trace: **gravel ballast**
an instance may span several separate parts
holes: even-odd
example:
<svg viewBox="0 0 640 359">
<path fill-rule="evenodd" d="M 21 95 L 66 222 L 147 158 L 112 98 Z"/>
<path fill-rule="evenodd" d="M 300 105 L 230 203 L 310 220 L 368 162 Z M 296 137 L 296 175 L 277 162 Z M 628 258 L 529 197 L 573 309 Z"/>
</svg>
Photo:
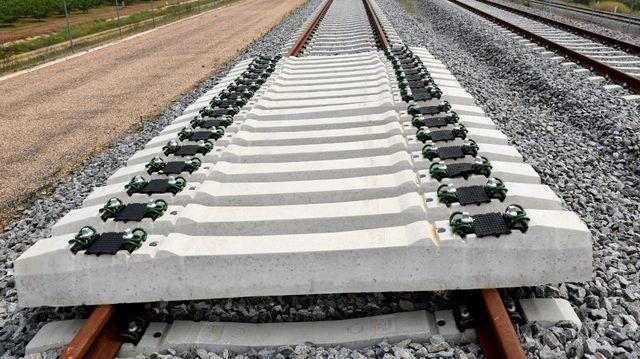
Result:
<svg viewBox="0 0 640 359">
<path fill-rule="evenodd" d="M 393 0 L 376 0 L 408 45 L 424 46 L 445 64 L 525 157 L 570 208 L 580 214 L 594 234 L 594 280 L 586 284 L 563 284 L 511 290 L 515 297 L 559 297 L 569 299 L 585 324 L 581 330 L 565 322 L 546 330 L 535 324 L 518 327 L 525 349 L 535 357 L 546 358 L 579 357 L 584 353 L 597 358 L 636 357 L 640 317 L 637 244 L 640 239 L 638 204 L 640 193 L 638 188 L 639 158 L 638 112 L 636 106 L 602 90 L 601 86 L 581 80 L 558 64 L 543 58 L 488 26 L 476 16 L 440 0 L 418 3 L 416 15 L 409 14 Z M 49 321 L 87 316 L 87 311 L 84 307 L 18 309 L 11 268 L 14 259 L 31 244 L 30 239 L 47 237 L 53 223 L 71 209 L 77 207 L 94 186 L 100 185 L 136 151 L 180 113 L 190 103 L 215 84 L 234 63 L 255 54 L 273 55 L 302 24 L 321 1 L 312 0 L 258 41 L 230 65 L 166 111 L 158 121 L 145 123 L 141 131 L 117 142 L 101 155 L 94 158 L 68 180 L 56 184 L 51 196 L 40 198 L 0 239 L 0 294 L 0 358 L 13 358 L 23 353 L 24 346 L 43 324 Z M 342 319 L 420 309 L 432 311 L 448 307 L 447 297 L 436 293 L 366 293 L 356 294 L 249 298 L 163 303 L 153 304 L 157 320 L 215 320 L 249 322 L 281 322 Z M 158 358 L 278 357 L 337 357 L 341 358 L 380 357 L 475 358 L 482 355 L 477 344 L 453 346 L 434 336 L 426 343 L 380 343 L 376 346 L 355 351 L 340 347 L 324 348 L 307 344 L 246 353 L 211 353 L 196 349 L 183 353 L 153 354 Z"/>
<path fill-rule="evenodd" d="M 239 61 L 261 54 L 273 55 L 278 54 L 282 46 L 296 30 L 300 28 L 322 0 L 310 0 L 307 4 L 301 7 L 248 48 L 216 74 L 203 82 L 193 91 L 187 94 L 162 113 L 157 120 L 143 122 L 139 131 L 113 143 L 100 155 L 90 158 L 82 168 L 75 170 L 69 178 L 54 184 L 49 194 L 44 193 L 34 200 L 31 207 L 24 210 L 21 218 L 10 224 L 0 236 L 0 359 L 22 357 L 26 344 L 45 323 L 57 320 L 87 317 L 88 309 L 84 307 L 19 309 L 13 275 L 13 261 L 37 239 L 49 237 L 52 225 L 70 210 L 80 207 L 83 200 L 94 188 L 105 184 L 106 179 L 118 169 L 122 167 L 130 156 L 140 149 L 174 119 L 181 114 L 184 109 L 216 84 Z"/>
<path fill-rule="evenodd" d="M 581 21 L 558 15 L 546 10 L 527 7 L 520 4 L 505 0 L 491 0 L 520 10 L 522 10 L 537 15 L 541 16 L 570 25 L 574 26 L 603 35 L 638 45 L 640 44 L 640 38 L 621 32 L 614 30 L 586 21 Z"/>
<path fill-rule="evenodd" d="M 583 353 L 599 358 L 636 358 L 639 351 L 640 332 L 637 324 L 640 320 L 639 258 L 638 245 L 640 241 L 639 177 L 640 171 L 640 116 L 636 103 L 629 103 L 620 98 L 621 94 L 607 93 L 600 84 L 589 82 L 553 61 L 518 43 L 511 37 L 488 25 L 485 20 L 444 0 L 415 1 L 416 14 L 410 14 L 393 0 L 378 0 L 380 5 L 400 36 L 411 46 L 425 46 L 435 57 L 442 61 L 482 108 L 540 175 L 544 183 L 550 186 L 564 201 L 567 208 L 578 213 L 587 224 L 594 236 L 594 278 L 588 283 L 569 283 L 511 290 L 515 297 L 557 297 L 569 299 L 584 324 L 581 330 L 561 325 L 547 330 L 530 324 L 519 329 L 526 350 L 537 358 L 581 357 Z"/>
</svg>

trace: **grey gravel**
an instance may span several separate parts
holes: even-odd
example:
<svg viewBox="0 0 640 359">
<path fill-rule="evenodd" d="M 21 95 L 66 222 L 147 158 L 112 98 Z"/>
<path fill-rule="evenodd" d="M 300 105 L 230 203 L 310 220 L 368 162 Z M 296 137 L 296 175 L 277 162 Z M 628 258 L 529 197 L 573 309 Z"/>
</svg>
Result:
<svg viewBox="0 0 640 359">
<path fill-rule="evenodd" d="M 571 323 L 560 323 L 546 330 L 533 322 L 516 328 L 530 358 L 572 358 L 587 355 L 591 358 L 637 358 L 640 330 L 639 254 L 637 244 L 640 239 L 639 212 L 640 137 L 637 105 L 627 103 L 596 85 L 582 81 L 556 64 L 517 44 L 510 38 L 488 27 L 474 15 L 464 12 L 443 0 L 422 1 L 416 5 L 417 15 L 409 14 L 393 0 L 377 0 L 400 35 L 411 45 L 425 46 L 446 65 L 539 173 L 544 181 L 565 201 L 566 207 L 580 214 L 594 234 L 594 279 L 587 284 L 569 283 L 510 290 L 513 297 L 557 297 L 569 299 L 584 324 L 580 330 Z M 1 237 L 0 263 L 0 292 L 3 296 L 0 306 L 0 352 L 7 351 L 0 358 L 19 356 L 25 344 L 43 323 L 56 319 L 86 316 L 86 308 L 45 308 L 17 310 L 12 282 L 12 260 L 31 244 L 21 239 L 47 236 L 52 223 L 80 203 L 93 186 L 100 184 L 134 152 L 223 75 L 224 70 L 166 111 L 157 122 L 146 123 L 142 131 L 116 143 L 103 154 L 93 159 L 70 179 L 56 185 L 53 194 L 36 200 L 34 206 Z M 244 298 L 152 304 L 156 320 L 215 320 L 253 322 L 282 322 L 349 318 L 418 309 L 435 310 L 450 306 L 446 295 L 435 293 L 364 293 L 360 294 Z M 380 343 L 373 347 L 355 351 L 340 347 L 326 348 L 306 344 L 248 353 L 210 353 L 196 349 L 183 353 L 153 354 L 154 358 L 305 357 L 379 357 L 474 358 L 483 356 L 477 344 L 455 346 L 435 336 L 426 343 Z M 256 53 L 273 54 L 308 16 L 321 0 L 314 0 L 273 30 L 237 60 Z"/>
<path fill-rule="evenodd" d="M 583 353 L 596 357 L 638 358 L 638 322 L 640 318 L 639 283 L 640 204 L 640 116 L 637 103 L 628 103 L 615 94 L 604 92 L 599 84 L 590 83 L 554 62 L 517 43 L 510 37 L 489 26 L 479 17 L 444 0 L 407 2 L 415 5 L 415 15 L 409 13 L 392 0 L 377 0 L 400 36 L 410 45 L 423 46 L 444 63 L 482 108 L 540 175 L 544 183 L 550 186 L 564 201 L 567 208 L 578 213 L 594 235 L 594 278 L 588 283 L 568 283 L 510 290 L 513 297 L 556 297 L 568 299 L 583 322 L 581 330 L 565 325 L 546 330 L 528 325 L 519 328 L 522 341 L 530 357 L 582 357 Z M 553 334 L 561 345 L 555 349 L 556 341 L 548 332 Z"/>
<path fill-rule="evenodd" d="M 481 357 L 479 345 L 471 344 L 454 347 L 443 341 L 438 348 L 426 343 L 419 343 L 405 340 L 397 343 L 391 343 L 383 341 L 374 346 L 356 350 L 345 348 L 340 346 L 332 347 L 323 347 L 308 343 L 292 346 L 284 346 L 272 349 L 254 350 L 244 353 L 236 353 L 226 350 L 220 353 L 207 352 L 201 349 L 194 349 L 184 352 L 178 352 L 171 350 L 166 353 L 155 353 L 148 356 L 133 357 L 137 359 L 147 358 L 170 359 L 203 359 L 207 358 L 211 359 L 230 358 L 242 359 L 247 358 L 273 359 L 296 358 L 350 358 L 354 359 L 363 358 L 396 358 L 411 359 L 415 358 L 464 359 L 475 359 Z M 28 358 L 31 359 L 44 359 L 44 357 Z"/>
<path fill-rule="evenodd" d="M 580 28 L 624 41 L 640 45 L 640 38 L 629 34 L 614 30 L 589 22 L 570 18 L 555 14 L 553 12 L 524 6 L 516 2 L 512 2 L 507 0 L 492 0 L 495 2 L 502 3 L 506 5 L 538 15 L 543 16 L 556 21 L 575 26 Z"/>
<path fill-rule="evenodd" d="M 432 312 L 450 307 L 450 301 L 445 295 L 433 292 L 390 292 L 386 293 L 363 293 L 287 296 L 234 298 L 197 301 L 155 303 L 152 308 L 154 321 L 170 322 L 176 320 L 217 321 L 254 323 L 335 320 L 381 315 L 405 311 L 420 310 L 426 310 Z"/>
<path fill-rule="evenodd" d="M 31 206 L 23 210 L 22 217 L 7 226 L 0 236 L 0 359 L 15 358 L 23 355 L 25 345 L 44 324 L 51 321 L 87 317 L 88 309 L 84 307 L 18 309 L 13 274 L 13 261 L 36 240 L 50 236 L 50 230 L 55 222 L 69 211 L 80 206 L 85 197 L 97 186 L 104 185 L 107 178 L 123 165 L 130 156 L 140 149 L 174 119 L 190 104 L 215 85 L 238 62 L 256 55 L 275 55 L 294 32 L 304 23 L 322 0 L 310 0 L 307 4 L 297 10 L 244 51 L 215 75 L 199 84 L 195 90 L 187 94 L 162 113 L 157 120 L 144 122 L 139 131 L 113 143 L 100 155 L 88 159 L 83 167 L 75 170 L 69 178 L 54 184 L 49 192 L 44 192 L 32 200 Z"/>
</svg>

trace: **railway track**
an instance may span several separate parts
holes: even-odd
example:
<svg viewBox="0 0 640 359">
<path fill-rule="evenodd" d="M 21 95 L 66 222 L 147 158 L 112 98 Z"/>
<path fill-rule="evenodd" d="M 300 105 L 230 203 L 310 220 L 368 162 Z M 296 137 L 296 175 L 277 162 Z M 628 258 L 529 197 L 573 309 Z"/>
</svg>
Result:
<svg viewBox="0 0 640 359">
<path fill-rule="evenodd" d="M 496 287 L 528 286 L 551 282 L 588 280 L 591 276 L 591 234 L 576 214 L 562 209 L 560 201 L 481 111 L 448 71 L 423 48 L 406 48 L 375 3 L 369 0 L 327 1 L 321 6 L 294 43 L 286 44 L 282 55 L 256 58 L 239 63 L 221 82 L 191 106 L 102 186 L 88 196 L 81 207 L 65 216 L 52 228 L 52 237 L 39 241 L 16 261 L 16 285 L 21 306 L 99 304 L 87 322 L 46 325 L 26 350 L 48 349 L 47 339 L 55 332 L 79 330 L 62 356 L 68 358 L 145 354 L 174 346 L 242 349 L 291 344 L 301 341 L 359 346 L 386 338 L 427 338 L 436 333 L 459 343 L 478 338 L 488 358 L 525 358 L 511 322 L 552 318 L 579 321 L 566 302 L 529 300 L 516 303 L 507 298 L 505 306 Z M 142 302 L 254 296 L 363 292 L 457 290 L 454 308 L 434 313 L 420 311 L 341 321 L 261 325 L 226 323 L 149 323 Z"/>
<path fill-rule="evenodd" d="M 548 7 L 586 16 L 588 18 L 599 18 L 614 21 L 622 27 L 633 26 L 640 26 L 640 19 L 636 16 L 626 14 L 609 12 L 595 9 L 576 6 L 565 3 L 546 0 L 530 0 L 530 3 L 541 6 Z"/>
<path fill-rule="evenodd" d="M 492 21 L 572 60 L 582 66 L 610 79 L 622 86 L 628 88 L 636 93 L 640 92 L 640 46 L 612 38 L 517 9 L 488 0 L 450 0 L 452 3 L 471 11 Z"/>
</svg>

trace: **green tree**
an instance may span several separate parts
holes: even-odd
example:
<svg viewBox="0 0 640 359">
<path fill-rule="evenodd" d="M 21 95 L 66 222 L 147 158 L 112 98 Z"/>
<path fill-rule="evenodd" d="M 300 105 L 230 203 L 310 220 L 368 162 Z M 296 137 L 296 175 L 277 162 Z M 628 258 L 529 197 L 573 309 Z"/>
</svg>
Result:
<svg viewBox="0 0 640 359">
<path fill-rule="evenodd" d="M 37 19 L 43 19 L 51 15 L 54 8 L 54 3 L 50 0 L 31 0 L 26 2 L 28 9 L 28 15 L 33 17 Z"/>
<path fill-rule="evenodd" d="M 91 8 L 99 6 L 101 4 L 101 0 L 75 0 L 76 8 L 84 12 L 88 12 Z"/>
<path fill-rule="evenodd" d="M 16 21 L 20 17 L 25 16 L 23 2 L 19 0 L 0 0 L 0 25 L 7 25 Z"/>
<path fill-rule="evenodd" d="M 60 14 L 64 14 L 64 1 L 62 0 L 52 0 L 52 5 L 53 12 Z M 72 10 L 70 9 L 72 8 L 68 7 L 68 10 Z M 67 7 L 68 5 L 69 6 L 68 2 L 67 3 Z"/>
</svg>

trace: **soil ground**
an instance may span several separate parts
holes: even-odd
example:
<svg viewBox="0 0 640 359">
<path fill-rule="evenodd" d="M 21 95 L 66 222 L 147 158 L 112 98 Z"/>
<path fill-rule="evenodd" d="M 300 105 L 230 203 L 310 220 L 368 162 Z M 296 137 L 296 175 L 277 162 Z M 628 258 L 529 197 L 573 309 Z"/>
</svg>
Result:
<svg viewBox="0 0 640 359">
<path fill-rule="evenodd" d="M 216 9 L 126 41 L 71 59 L 0 81 L 0 136 L 3 140 L 0 146 L 0 225 L 14 209 L 16 205 L 40 189 L 54 182 L 91 155 L 134 128 L 144 118 L 154 118 L 176 98 L 236 56 L 238 52 L 279 22 L 289 13 L 302 4 L 305 0 L 244 0 Z"/>
<path fill-rule="evenodd" d="M 56 14 L 43 20 L 39 20 L 31 18 L 20 19 L 11 26 L 4 27 L 0 27 L 0 44 L 30 37 L 52 33 L 57 31 L 66 26 L 64 15 Z M 70 13 L 70 22 L 72 25 L 84 23 L 99 19 L 109 19 L 116 18 L 115 6 L 104 6 L 95 8 L 86 13 L 79 11 L 74 11 Z M 139 1 L 125 7 L 120 7 L 118 11 L 121 17 L 138 12 L 151 10 L 151 3 L 147 0 L 143 2 Z M 155 9 L 165 6 L 176 4 L 176 0 L 153 0 L 153 5 Z M 184 0 L 180 3 L 186 2 Z"/>
</svg>

